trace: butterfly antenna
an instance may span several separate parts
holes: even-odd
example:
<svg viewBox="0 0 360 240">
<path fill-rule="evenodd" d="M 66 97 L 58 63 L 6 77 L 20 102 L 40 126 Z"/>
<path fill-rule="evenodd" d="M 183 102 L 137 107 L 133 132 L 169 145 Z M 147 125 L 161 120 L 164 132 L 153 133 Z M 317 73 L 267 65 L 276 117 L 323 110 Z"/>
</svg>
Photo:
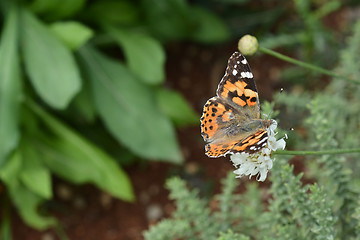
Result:
<svg viewBox="0 0 360 240">
<path fill-rule="evenodd" d="M 278 96 L 277 94 L 273 102 L 273 105 L 270 112 L 267 116 L 267 119 L 271 119 L 271 114 L 273 113 L 274 109 L 275 106 L 278 100 L 279 95 L 285 90 L 282 88 L 281 87 Z"/>
</svg>

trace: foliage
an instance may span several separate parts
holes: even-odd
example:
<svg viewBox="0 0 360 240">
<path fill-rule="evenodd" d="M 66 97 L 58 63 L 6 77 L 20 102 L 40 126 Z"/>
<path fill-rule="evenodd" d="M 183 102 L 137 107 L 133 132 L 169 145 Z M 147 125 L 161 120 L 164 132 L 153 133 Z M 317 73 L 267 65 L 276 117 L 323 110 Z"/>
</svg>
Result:
<svg viewBox="0 0 360 240">
<path fill-rule="evenodd" d="M 314 1 L 306 0 L 272 0 L 256 5 L 247 0 L 225 0 L 212 4 L 197 0 L 202 6 L 191 4 L 184 0 L 92 0 L 65 0 L 60 5 L 58 0 L 7 0 L 0 3 L 2 22 L 0 51 L 0 179 L 7 189 L 1 200 L 2 211 L 1 239 L 11 239 L 10 212 L 12 203 L 27 224 L 38 229 L 44 229 L 57 225 L 57 220 L 45 211 L 38 211 L 42 203 L 53 198 L 52 174 L 76 184 L 91 183 L 124 201 L 133 201 L 134 195 L 129 178 L 121 166 L 135 157 L 181 164 L 183 158 L 176 139 L 174 127 L 198 123 L 198 116 L 179 93 L 164 87 L 166 54 L 163 45 L 171 41 L 194 41 L 204 44 L 217 43 L 228 39 L 230 34 L 234 36 L 256 32 L 260 39 L 260 46 L 290 50 L 300 58 L 322 67 L 331 68 L 336 64 L 334 75 L 346 77 L 332 77 L 326 85 L 320 79 L 319 72 L 302 69 L 294 65 L 281 71 L 280 78 L 284 84 L 294 86 L 292 94 L 281 94 L 278 99 L 284 111 L 279 116 L 281 124 L 290 123 L 301 129 L 290 134 L 289 148 L 319 150 L 354 148 L 360 145 L 359 129 L 360 87 L 343 79 L 359 80 L 360 32 L 360 20 L 354 26 L 354 33 L 344 46 L 335 31 L 329 29 L 325 17 L 345 5 L 354 4 L 335 0 Z M 288 158 L 278 156 L 272 171 L 270 189 L 264 189 L 253 183 L 247 183 L 245 193 L 238 193 L 239 181 L 230 173 L 223 181 L 222 192 L 210 199 L 201 198 L 197 190 L 188 190 L 184 181 L 174 177 L 166 183 L 177 208 L 172 217 L 161 221 L 143 234 L 147 239 L 360 239 L 359 156 L 355 155 L 327 155 L 304 158 L 305 173 L 295 175 Z M 220 4 L 219 12 L 227 25 L 210 10 Z M 270 113 L 271 104 L 263 104 L 264 113 Z M 310 180 L 317 183 L 305 184 L 302 180 Z"/>
<path fill-rule="evenodd" d="M 215 197 L 218 206 L 214 209 L 210 208 L 204 199 L 199 198 L 197 190 L 188 191 L 184 182 L 178 178 L 173 178 L 168 181 L 167 185 L 170 191 L 170 198 L 174 200 L 177 208 L 171 219 L 164 220 L 144 233 L 145 239 L 177 239 L 181 238 L 188 239 L 292 239 L 334 239 L 336 232 L 334 226 L 335 218 L 331 209 L 331 201 L 326 202 L 326 193 L 315 184 L 311 186 L 302 186 L 300 179 L 301 175 L 293 176 L 292 169 L 284 159 L 279 159 L 273 171 L 273 183 L 270 190 L 275 199 L 271 200 L 267 212 L 265 205 L 261 200 L 261 190 L 255 185 L 250 185 L 244 194 L 233 193 L 238 186 L 238 180 L 234 178 L 233 173 L 229 173 L 223 182 L 223 191 Z M 172 231 L 174 226 L 181 228 L 177 231 Z M 310 190 L 310 194 L 305 193 Z"/>
<path fill-rule="evenodd" d="M 133 201 L 134 197 L 131 182 L 119 163 L 128 161 L 134 155 L 144 159 L 181 163 L 183 158 L 176 139 L 174 127 L 198 123 L 198 116 L 179 93 L 161 86 L 165 79 L 165 63 L 166 57 L 163 44 L 170 40 L 190 40 L 205 43 L 219 42 L 228 39 L 228 31 L 223 22 L 211 12 L 181 0 L 98 1 L 72 0 L 63 1 L 51 0 L 2 1 L 0 6 L 4 24 L 1 32 L 0 55 L 0 179 L 5 184 L 8 196 L 25 222 L 36 229 L 45 229 L 56 224 L 56 219 L 38 212 L 39 205 L 53 197 L 52 174 L 77 184 L 90 183 L 125 201 Z M 2 233 L 9 238 L 9 213 L 3 216 Z M 124 61 L 116 60 L 116 54 L 105 54 L 115 50 L 124 55 Z M 5 203 L 4 212 L 8 212 L 9 205 Z M 178 114 L 177 108 L 185 114 Z"/>
<path fill-rule="evenodd" d="M 170 198 L 175 200 L 176 209 L 171 218 L 162 221 L 143 233 L 146 239 L 292 239 L 359 239 L 359 207 L 360 192 L 359 185 L 359 153 L 354 154 L 334 155 L 329 154 L 298 158 L 306 171 L 299 174 L 294 174 L 294 168 L 289 159 L 281 155 L 274 155 L 276 160 L 270 175 L 271 186 L 267 189 L 260 188 L 253 183 L 247 183 L 245 193 L 236 193 L 239 182 L 231 172 L 224 180 L 221 193 L 209 199 L 200 198 L 196 190 L 188 191 L 183 180 L 172 178 L 166 183 L 170 191 Z M 359 124 L 360 120 L 360 86 L 349 80 L 359 80 L 360 28 L 360 20 L 353 25 L 353 36 L 347 40 L 347 46 L 339 51 L 335 49 L 325 54 L 336 54 L 339 61 L 333 75 L 346 77 L 333 77 L 321 91 L 308 91 L 302 88 L 311 82 L 319 81 L 317 74 L 302 72 L 308 79 L 294 77 L 300 86 L 291 94 L 284 93 L 276 99 L 282 104 L 282 109 L 294 119 L 295 127 L 301 127 L 294 141 L 290 142 L 289 148 L 309 150 L 327 150 L 360 148 Z M 339 1 L 323 1 L 325 6 L 313 12 L 310 1 L 294 1 L 297 10 L 306 23 L 306 36 L 320 42 L 313 42 L 309 48 L 319 52 L 328 42 L 325 35 L 319 37 L 315 36 L 325 31 L 319 22 L 314 25 L 321 16 L 339 7 Z M 171 235 L 171 226 L 176 226 L 179 222 L 184 226 L 195 226 L 191 228 L 184 227 L 178 235 Z M 266 104 L 264 113 L 269 112 L 270 104 Z M 283 113 L 279 116 L 281 126 L 284 119 Z M 205 220 L 200 225 L 195 219 Z M 168 227 L 162 222 L 172 222 Z M 196 210 L 196 218 L 191 214 Z M 327 60 L 319 61 L 326 64 Z M 211 226 L 202 229 L 201 226 Z M 325 44 L 320 47 L 316 44 Z"/>
</svg>

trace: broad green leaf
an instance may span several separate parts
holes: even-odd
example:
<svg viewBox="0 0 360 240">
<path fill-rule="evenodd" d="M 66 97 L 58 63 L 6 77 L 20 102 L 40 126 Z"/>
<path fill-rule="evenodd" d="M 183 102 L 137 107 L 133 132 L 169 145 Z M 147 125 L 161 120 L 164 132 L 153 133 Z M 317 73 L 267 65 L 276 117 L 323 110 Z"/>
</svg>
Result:
<svg viewBox="0 0 360 240">
<path fill-rule="evenodd" d="M 144 9 L 146 9 L 145 13 L 146 23 L 152 32 L 161 40 L 166 41 L 177 39 L 190 39 L 206 43 L 212 43 L 226 40 L 229 36 L 229 32 L 224 23 L 216 16 L 203 8 L 190 6 L 185 0 L 142 0 L 141 2 Z"/>
<path fill-rule="evenodd" d="M 32 83 L 36 91 L 46 103 L 47 103 L 52 107 L 58 109 L 64 109 L 81 88 L 81 78 L 74 58 L 69 49 L 64 46 L 46 27 L 29 12 L 22 10 L 22 22 L 20 30 L 23 34 L 22 39 L 22 45 L 24 56 L 25 67 Z"/>
<path fill-rule="evenodd" d="M 43 13 L 53 9 L 59 4 L 59 0 L 34 0 L 29 6 L 30 10 L 36 13 Z"/>
<path fill-rule="evenodd" d="M 38 210 L 38 206 L 45 200 L 40 196 L 31 191 L 22 184 L 18 177 L 19 177 L 22 170 L 22 166 L 25 159 L 22 159 L 22 156 L 20 152 L 15 152 L 12 156 L 0 170 L 0 177 L 6 185 L 10 195 L 12 201 L 15 205 L 20 215 L 25 222 L 29 225 L 37 229 L 42 230 L 46 229 L 56 224 L 56 220 L 51 217 L 46 217 L 39 215 Z"/>
<path fill-rule="evenodd" d="M 35 193 L 43 198 L 48 199 L 52 198 L 52 190 L 51 175 L 49 171 L 41 162 L 42 157 L 29 143 L 33 140 L 29 138 L 23 141 L 22 141 L 20 146 L 22 158 L 24 159 L 22 169 L 19 177 L 23 184 L 29 189 Z"/>
<path fill-rule="evenodd" d="M 189 34 L 195 30 L 194 25 L 191 21 L 188 2 L 184 0 L 142 0 L 141 3 L 143 9 L 146 9 L 145 14 L 146 19 L 146 23 L 154 34 L 159 38 L 166 41 L 177 39 L 181 39 L 186 38 Z"/>
<path fill-rule="evenodd" d="M 50 11 L 46 14 L 47 18 L 52 20 L 65 18 L 71 16 L 78 11 L 83 8 L 87 0 L 59 0 L 58 6 L 51 11 Z"/>
<path fill-rule="evenodd" d="M 134 197 L 130 181 L 126 174 L 111 157 L 79 135 L 45 112 L 31 101 L 29 106 L 55 135 L 53 138 L 42 136 L 37 139 L 34 136 L 34 145 L 42 154 L 44 163 L 51 171 L 58 175 L 75 183 L 93 183 L 100 188 L 119 198 L 128 201 L 132 201 Z"/>
<path fill-rule="evenodd" d="M 0 166 L 2 165 L 8 155 L 17 145 L 19 138 L 19 131 L 18 127 L 19 117 L 19 110 L 21 98 L 21 86 L 20 71 L 18 55 L 18 14 L 16 8 L 12 8 L 7 16 L 4 29 L 1 36 L 0 49 L 0 115 L 1 119 L 0 124 Z"/>
<path fill-rule="evenodd" d="M 84 70 L 91 81 L 95 103 L 98 112 L 109 131 L 125 146 L 138 155 L 150 159 L 156 159 L 180 163 L 183 160 L 176 140 L 174 128 L 168 118 L 163 115 L 158 108 L 153 93 L 149 87 L 141 82 L 122 64 L 106 57 L 88 46 L 84 46 L 80 52 L 81 60 L 84 66 Z"/>
<path fill-rule="evenodd" d="M 228 29 L 225 24 L 222 20 L 212 13 L 203 8 L 197 7 L 192 7 L 190 10 L 192 18 L 197 25 L 196 30 L 192 32 L 192 37 L 194 40 L 206 43 L 214 43 L 224 41 L 228 39 L 230 35 Z"/>
<path fill-rule="evenodd" d="M 77 94 L 72 103 L 72 104 L 69 109 L 71 115 L 71 111 L 75 111 L 83 118 L 88 122 L 94 122 L 96 117 L 96 111 L 94 103 L 92 97 L 91 90 L 89 84 L 90 83 L 84 82 L 83 87 L 79 94 Z"/>
<path fill-rule="evenodd" d="M 22 164 L 21 153 L 17 150 L 10 158 L 6 163 L 0 170 L 0 176 L 2 180 L 6 183 L 9 188 L 16 188 L 18 184 L 19 186 L 18 176 L 21 170 Z"/>
<path fill-rule="evenodd" d="M 19 184 L 19 186 L 15 189 L 9 189 L 11 198 L 17 209 L 22 219 L 29 225 L 39 230 L 44 230 L 49 228 L 55 226 L 57 222 L 54 217 L 44 216 L 40 215 L 38 212 L 39 205 L 43 203 L 44 199 L 40 196 L 31 191 L 23 185 Z"/>
<path fill-rule="evenodd" d="M 72 21 L 67 21 L 69 22 L 57 22 L 50 25 L 50 28 L 54 34 L 68 46 L 68 48 L 73 49 L 71 50 L 76 50 L 87 42 L 94 34 L 93 30 L 89 28 L 81 23 Z"/>
<path fill-rule="evenodd" d="M 59 19 L 71 16 L 82 8 L 83 8 L 86 2 L 86 0 L 36 0 L 31 3 L 30 8 L 33 12 L 44 15 L 47 19 L 56 20 L 54 19 Z"/>
<path fill-rule="evenodd" d="M 95 20 L 108 23 L 128 25 L 136 23 L 139 19 L 139 7 L 132 3 L 132 1 L 105 0 L 100 1 L 94 1 L 87 10 L 88 18 L 91 20 Z"/>
<path fill-rule="evenodd" d="M 112 36 L 118 43 L 122 48 L 125 54 L 126 59 L 129 69 L 133 71 L 140 79 L 149 84 L 158 84 L 164 81 L 165 77 L 165 54 L 164 50 L 162 46 L 158 41 L 147 35 L 136 33 L 123 29 L 111 27 L 107 27 L 107 29 Z"/>
<path fill-rule="evenodd" d="M 235 4 L 239 5 L 248 3 L 250 0 L 216 0 L 214 1 L 219 3 L 226 4 Z"/>
<path fill-rule="evenodd" d="M 181 126 L 193 124 L 199 124 L 199 120 L 200 116 L 194 111 L 182 96 L 182 95 L 177 92 L 161 88 L 156 91 L 156 96 L 161 110 L 178 126 Z"/>
</svg>

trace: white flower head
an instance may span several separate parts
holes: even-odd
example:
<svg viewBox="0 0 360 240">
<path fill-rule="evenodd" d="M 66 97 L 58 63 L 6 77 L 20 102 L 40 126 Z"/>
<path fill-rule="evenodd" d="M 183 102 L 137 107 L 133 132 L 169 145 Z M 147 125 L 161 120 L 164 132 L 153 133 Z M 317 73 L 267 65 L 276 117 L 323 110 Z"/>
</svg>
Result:
<svg viewBox="0 0 360 240">
<path fill-rule="evenodd" d="M 274 159 L 271 159 L 271 152 L 280 149 L 284 149 L 286 144 L 285 140 L 286 136 L 276 141 L 275 135 L 278 133 L 275 131 L 277 127 L 277 123 L 275 120 L 271 120 L 271 124 L 267 129 L 268 139 L 265 147 L 264 147 L 259 151 L 252 154 L 244 152 L 232 154 L 230 158 L 233 163 L 233 165 L 237 168 L 234 172 L 237 178 L 244 176 L 249 176 L 249 178 L 255 175 L 258 181 L 263 181 L 266 179 L 268 171 L 272 168 Z"/>
</svg>

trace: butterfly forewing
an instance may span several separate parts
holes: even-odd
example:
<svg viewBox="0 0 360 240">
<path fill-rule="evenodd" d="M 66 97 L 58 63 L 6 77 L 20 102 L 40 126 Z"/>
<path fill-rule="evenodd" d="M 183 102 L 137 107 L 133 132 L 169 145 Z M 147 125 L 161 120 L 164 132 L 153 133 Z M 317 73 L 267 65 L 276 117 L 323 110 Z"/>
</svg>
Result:
<svg viewBox="0 0 360 240">
<path fill-rule="evenodd" d="M 258 94 L 253 75 L 247 61 L 239 52 L 236 52 L 229 58 L 227 67 L 224 75 L 218 87 L 217 91 L 217 95 L 221 98 L 225 99 L 228 103 L 240 109 L 243 108 L 248 108 L 252 118 L 260 118 L 260 108 Z"/>
<path fill-rule="evenodd" d="M 212 97 L 214 98 L 209 99 L 204 106 L 203 110 L 203 114 L 201 118 L 201 133 L 205 141 L 210 142 L 215 140 L 219 140 L 225 136 L 228 132 L 227 131 L 234 125 L 239 121 L 236 117 L 239 113 L 238 110 L 233 107 L 223 100 L 217 97 Z"/>
</svg>

